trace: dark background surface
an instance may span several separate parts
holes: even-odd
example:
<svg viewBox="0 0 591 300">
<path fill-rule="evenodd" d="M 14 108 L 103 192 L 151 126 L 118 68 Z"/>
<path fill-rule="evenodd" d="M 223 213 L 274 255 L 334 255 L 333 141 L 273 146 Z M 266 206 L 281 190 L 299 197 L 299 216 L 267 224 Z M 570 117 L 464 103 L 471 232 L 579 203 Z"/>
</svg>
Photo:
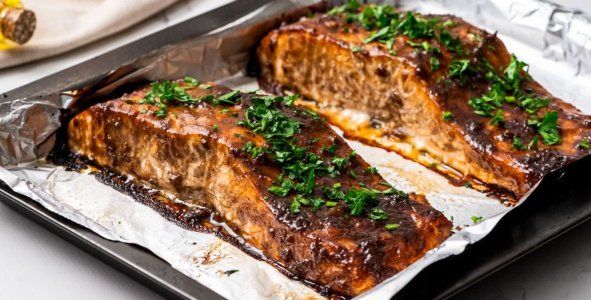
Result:
<svg viewBox="0 0 591 300">
<path fill-rule="evenodd" d="M 587 222 L 561 236 L 537 250 L 470 287 L 452 299 L 477 299 L 591 299 L 591 222 Z"/>
</svg>

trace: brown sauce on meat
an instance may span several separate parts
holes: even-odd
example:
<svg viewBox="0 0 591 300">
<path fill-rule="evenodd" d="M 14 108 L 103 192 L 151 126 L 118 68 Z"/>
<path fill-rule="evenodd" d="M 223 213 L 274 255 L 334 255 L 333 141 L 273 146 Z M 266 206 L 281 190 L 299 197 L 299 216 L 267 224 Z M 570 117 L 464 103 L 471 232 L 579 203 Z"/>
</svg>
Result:
<svg viewBox="0 0 591 300">
<path fill-rule="evenodd" d="M 193 231 L 212 234 L 240 249 L 252 257 L 272 265 L 283 274 L 308 286 L 322 295 L 334 300 L 349 299 L 347 297 L 330 292 L 328 287 L 302 278 L 275 261 L 266 257 L 234 233 L 228 232 L 224 226 L 224 222 L 216 212 L 209 208 L 185 204 L 181 202 L 171 200 L 158 190 L 138 183 L 112 170 L 98 166 L 88 159 L 68 151 L 65 139 L 61 138 L 56 141 L 56 145 L 49 155 L 47 159 L 57 165 L 65 167 L 69 171 L 78 172 L 89 169 L 98 181 L 117 190 L 118 191 L 131 197 L 136 201 L 151 208 L 167 220 L 185 229 Z M 57 135 L 63 136 L 63 133 Z"/>
<path fill-rule="evenodd" d="M 505 121 L 497 126 L 491 124 L 491 117 L 476 115 L 468 100 L 481 97 L 489 91 L 492 82 L 484 72 L 474 71 L 461 80 L 449 77 L 450 66 L 458 59 L 469 61 L 474 66 L 487 62 L 496 73 L 503 75 L 511 60 L 511 55 L 497 36 L 471 25 L 459 18 L 447 15 L 419 15 L 424 19 L 437 19 L 441 22 L 450 21 L 454 24 L 447 28 L 452 36 L 461 42 L 462 54 L 454 54 L 435 38 L 418 38 L 411 40 L 415 44 L 425 43 L 438 49 L 438 55 L 430 54 L 409 42 L 409 37 L 404 35 L 393 36 L 391 50 L 382 42 L 363 42 L 378 29 L 369 30 L 357 22 L 338 15 L 325 14 L 285 25 L 269 34 L 272 39 L 263 40 L 258 50 L 258 61 L 263 62 L 260 67 L 259 82 L 262 88 L 274 92 L 293 91 L 315 100 L 323 105 L 363 111 L 372 117 L 371 131 L 366 138 L 365 128 L 357 132 L 346 124 L 333 122 L 330 117 L 323 113 L 329 120 L 354 138 L 365 142 L 374 139 L 374 145 L 393 150 L 411 159 L 416 158 L 398 151 L 396 147 L 381 143 L 380 138 L 392 137 L 392 141 L 401 142 L 414 132 L 396 132 L 405 126 L 396 120 L 396 99 L 390 100 L 388 108 L 379 101 L 390 98 L 385 92 L 378 95 L 373 90 L 387 90 L 386 82 L 391 80 L 396 66 L 408 73 L 397 78 L 405 82 L 410 76 L 420 90 L 423 86 L 435 109 L 426 112 L 438 111 L 450 113 L 454 118 L 439 125 L 450 132 L 449 137 L 454 139 L 469 159 L 454 161 L 459 170 L 477 169 L 474 173 L 456 175 L 437 168 L 437 171 L 452 178 L 452 182 L 463 184 L 475 177 L 492 182 L 471 181 L 480 190 L 485 189 L 492 195 L 504 199 L 513 204 L 546 174 L 590 153 L 591 149 L 577 146 L 582 141 L 591 137 L 591 117 L 583 114 L 573 106 L 553 96 L 525 73 L 519 88 L 521 92 L 533 97 L 550 100 L 550 106 L 539 109 L 534 117 L 541 118 L 546 112 L 555 111 L 558 115 L 558 129 L 563 141 L 556 145 L 543 144 L 541 140 L 532 149 L 519 149 L 513 146 L 513 137 L 519 138 L 525 145 L 536 137 L 542 139 L 537 128 L 528 125 L 529 113 L 515 104 L 504 102 L 501 106 Z M 320 74 L 356 74 L 353 83 Z M 289 74 L 314 73 L 321 78 L 303 80 Z M 438 58 L 439 69 L 431 69 L 430 58 Z M 372 89 L 354 82 L 379 82 Z M 282 71 L 274 70 L 275 62 L 281 62 Z M 331 90 L 345 91 L 332 98 Z M 440 153 L 446 149 L 442 146 L 433 153 Z M 374 98 L 373 102 L 367 103 L 368 95 Z M 298 45 L 304 42 L 308 43 L 305 48 Z M 338 57 L 339 61 L 331 61 L 332 57 Z M 477 168 L 466 168 L 470 165 Z"/>
</svg>

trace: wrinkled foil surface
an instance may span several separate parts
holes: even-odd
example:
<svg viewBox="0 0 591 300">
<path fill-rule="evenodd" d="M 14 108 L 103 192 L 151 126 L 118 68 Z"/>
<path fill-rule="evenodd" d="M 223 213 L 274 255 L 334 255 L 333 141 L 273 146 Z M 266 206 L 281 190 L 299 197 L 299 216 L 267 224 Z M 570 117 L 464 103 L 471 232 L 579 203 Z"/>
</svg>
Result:
<svg viewBox="0 0 591 300">
<path fill-rule="evenodd" d="M 117 88 L 130 83 L 192 76 L 203 81 L 216 81 L 231 87 L 249 90 L 257 87 L 256 80 L 245 75 L 250 50 L 266 32 L 278 24 L 275 20 L 280 14 L 307 5 L 313 1 L 278 0 L 206 36 L 167 46 L 139 58 L 131 64 L 115 70 L 103 80 L 76 93 L 64 93 L 0 103 L 0 178 L 13 190 L 38 202 L 51 211 L 90 229 L 107 239 L 140 245 L 168 262 L 176 269 L 229 299 L 271 298 L 276 299 L 323 298 L 308 286 L 288 278 L 266 263 L 257 260 L 213 235 L 185 230 L 166 220 L 148 207 L 141 205 L 128 196 L 100 183 L 91 175 L 67 171 L 44 160 L 55 141 L 55 132 L 60 126 L 60 109 L 69 109 L 110 98 Z M 530 73 L 556 96 L 572 103 L 586 113 L 591 113 L 591 55 L 591 18 L 577 11 L 571 11 L 550 3 L 533 0 L 443 0 L 407 1 L 393 2 L 402 9 L 411 9 L 426 13 L 448 13 L 457 15 L 476 25 L 498 34 L 511 52 L 530 64 Z M 391 297 L 427 266 L 448 256 L 462 253 L 468 244 L 476 242 L 488 234 L 505 214 L 512 209 L 474 190 L 451 185 L 447 179 L 425 167 L 389 152 L 353 141 L 348 141 L 352 148 L 379 171 L 389 182 L 400 189 L 425 195 L 429 203 L 452 220 L 458 230 L 444 243 L 404 270 L 357 298 L 362 299 L 383 299 Z M 485 220 L 474 225 L 471 216 L 482 216 Z M 239 270 L 228 275 L 228 270 Z"/>
</svg>

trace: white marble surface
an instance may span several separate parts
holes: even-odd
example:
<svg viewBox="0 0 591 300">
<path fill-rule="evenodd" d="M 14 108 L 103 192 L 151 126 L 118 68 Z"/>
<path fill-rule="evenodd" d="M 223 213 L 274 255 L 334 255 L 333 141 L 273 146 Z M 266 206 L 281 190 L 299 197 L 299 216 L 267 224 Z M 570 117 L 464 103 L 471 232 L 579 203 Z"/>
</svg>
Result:
<svg viewBox="0 0 591 300">
<path fill-rule="evenodd" d="M 51 233 L 5 206 L 0 204 L 0 299 L 162 299 L 159 295 Z M 459 294 L 456 299 L 591 299 L 591 226 L 589 222 L 575 229 Z M 4 92 L 83 61 L 151 33 L 229 1 L 183 0 L 161 14 L 115 36 L 96 42 L 72 52 L 49 59 L 6 70 L 0 70 L 0 92 Z M 591 0 L 554 0 L 568 6 L 581 8 L 591 14 Z"/>
</svg>

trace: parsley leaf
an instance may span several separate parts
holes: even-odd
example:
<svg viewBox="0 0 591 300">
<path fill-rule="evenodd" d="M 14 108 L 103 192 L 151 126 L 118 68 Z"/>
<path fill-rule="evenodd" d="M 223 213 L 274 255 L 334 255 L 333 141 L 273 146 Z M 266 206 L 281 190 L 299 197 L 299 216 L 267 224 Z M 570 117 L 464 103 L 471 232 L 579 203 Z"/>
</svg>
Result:
<svg viewBox="0 0 591 300">
<path fill-rule="evenodd" d="M 440 62 L 436 57 L 432 56 L 429 60 L 431 72 L 433 72 L 437 71 L 440 67 Z"/>
<path fill-rule="evenodd" d="M 334 157 L 331 162 L 339 169 L 343 169 L 348 162 L 348 158 L 346 157 Z"/>
<path fill-rule="evenodd" d="M 529 114 L 534 114 L 541 108 L 546 107 L 550 104 L 550 99 L 546 98 L 544 99 L 530 95 L 526 95 L 519 97 L 519 101 L 518 106 L 524 109 Z"/>
<path fill-rule="evenodd" d="M 235 90 L 232 91 L 227 93 L 221 96 L 216 98 L 213 100 L 213 104 L 227 104 L 232 105 L 236 104 L 236 100 L 239 93 L 239 91 Z"/>
<path fill-rule="evenodd" d="M 527 149 L 530 150 L 535 149 L 537 146 L 538 141 L 538 137 L 536 136 L 535 135 L 529 143 L 528 142 Z"/>
<path fill-rule="evenodd" d="M 415 48 L 423 49 L 425 52 L 430 53 L 440 53 L 439 48 L 432 46 L 432 44 L 426 41 L 424 41 L 420 43 L 416 43 L 408 39 L 407 44 Z"/>
<path fill-rule="evenodd" d="M 378 174 L 378 172 L 377 168 L 373 167 L 368 167 L 365 171 L 370 174 Z"/>
<path fill-rule="evenodd" d="M 578 147 L 581 149 L 585 149 L 585 150 L 590 148 L 590 143 L 589 138 L 584 138 L 579 142 Z"/>
<path fill-rule="evenodd" d="M 513 147 L 514 148 L 518 150 L 524 150 L 525 148 L 525 147 L 522 142 L 520 138 L 518 137 L 513 137 L 512 143 Z"/>
<path fill-rule="evenodd" d="M 555 110 L 551 112 L 547 112 L 544 116 L 538 129 L 538 131 L 542 138 L 542 142 L 546 145 L 555 145 L 561 143 L 561 137 L 557 127 L 558 114 Z"/>
<path fill-rule="evenodd" d="M 452 113 L 448 111 L 444 111 L 442 117 L 445 121 L 450 121 L 454 118 L 453 117 Z"/>
<path fill-rule="evenodd" d="M 387 213 L 382 209 L 377 208 L 373 208 L 370 213 L 369 216 L 370 219 L 375 220 L 387 220 L 389 217 Z"/>
<path fill-rule="evenodd" d="M 507 84 L 514 90 L 519 89 L 521 81 L 521 72 L 523 71 L 528 72 L 523 68 L 527 68 L 527 64 L 523 62 L 518 60 L 515 55 L 511 55 L 511 60 L 505 71 L 506 76 L 508 81 Z"/>
<path fill-rule="evenodd" d="M 388 230 L 391 231 L 395 230 L 399 228 L 399 224 L 391 223 L 392 224 L 387 224 L 383 227 Z"/>
<path fill-rule="evenodd" d="M 267 149 L 264 147 L 259 147 L 255 146 L 253 142 L 248 142 L 243 146 L 242 150 L 248 153 L 253 157 L 251 158 L 256 158 L 262 155 L 266 152 Z"/>
<path fill-rule="evenodd" d="M 297 198 L 294 198 L 290 206 L 290 211 L 293 213 L 299 213 L 300 211 L 300 205 L 301 205 Z"/>
<path fill-rule="evenodd" d="M 344 193 L 341 189 L 341 185 L 340 183 L 336 183 L 331 187 L 324 186 L 322 187 L 323 195 L 327 198 L 333 200 L 342 200 L 346 197 Z"/>
<path fill-rule="evenodd" d="M 449 77 L 452 78 L 457 78 L 461 81 L 459 82 L 463 82 L 465 81 L 465 77 L 464 76 L 469 73 L 471 73 L 470 62 L 469 60 L 465 59 L 456 59 L 451 61 L 449 68 Z"/>
<path fill-rule="evenodd" d="M 353 13 L 355 12 L 360 8 L 361 4 L 356 0 L 349 0 L 346 4 L 341 6 L 335 7 L 328 12 L 329 15 L 336 15 L 346 13 Z"/>
<path fill-rule="evenodd" d="M 463 54 L 463 48 L 460 39 L 458 38 L 453 37 L 449 31 L 445 30 L 441 30 L 439 37 L 439 40 L 448 51 L 461 55 Z M 448 21 L 444 22 L 443 26 L 446 26 L 444 25 Z M 452 20 L 447 20 L 450 21 Z"/>
<path fill-rule="evenodd" d="M 498 126 L 500 124 L 504 122 L 503 110 L 501 109 L 499 109 L 491 120 L 490 123 L 490 124 L 494 126 Z"/>
<path fill-rule="evenodd" d="M 351 51 L 354 52 L 360 52 L 364 49 L 363 48 L 359 46 L 355 46 L 351 48 Z"/>
<path fill-rule="evenodd" d="M 483 221 L 484 218 L 481 216 L 472 216 L 471 219 L 474 224 L 477 224 Z"/>
<path fill-rule="evenodd" d="M 378 191 L 366 188 L 360 187 L 362 188 L 349 188 L 345 196 L 344 200 L 349 206 L 350 214 L 354 216 L 360 216 L 364 211 L 366 207 L 374 204 L 377 202 L 379 193 Z"/>
<path fill-rule="evenodd" d="M 195 87 L 199 85 L 199 81 L 194 78 L 190 77 L 185 77 L 184 80 L 184 82 L 187 86 L 187 88 L 191 88 Z"/>
</svg>

